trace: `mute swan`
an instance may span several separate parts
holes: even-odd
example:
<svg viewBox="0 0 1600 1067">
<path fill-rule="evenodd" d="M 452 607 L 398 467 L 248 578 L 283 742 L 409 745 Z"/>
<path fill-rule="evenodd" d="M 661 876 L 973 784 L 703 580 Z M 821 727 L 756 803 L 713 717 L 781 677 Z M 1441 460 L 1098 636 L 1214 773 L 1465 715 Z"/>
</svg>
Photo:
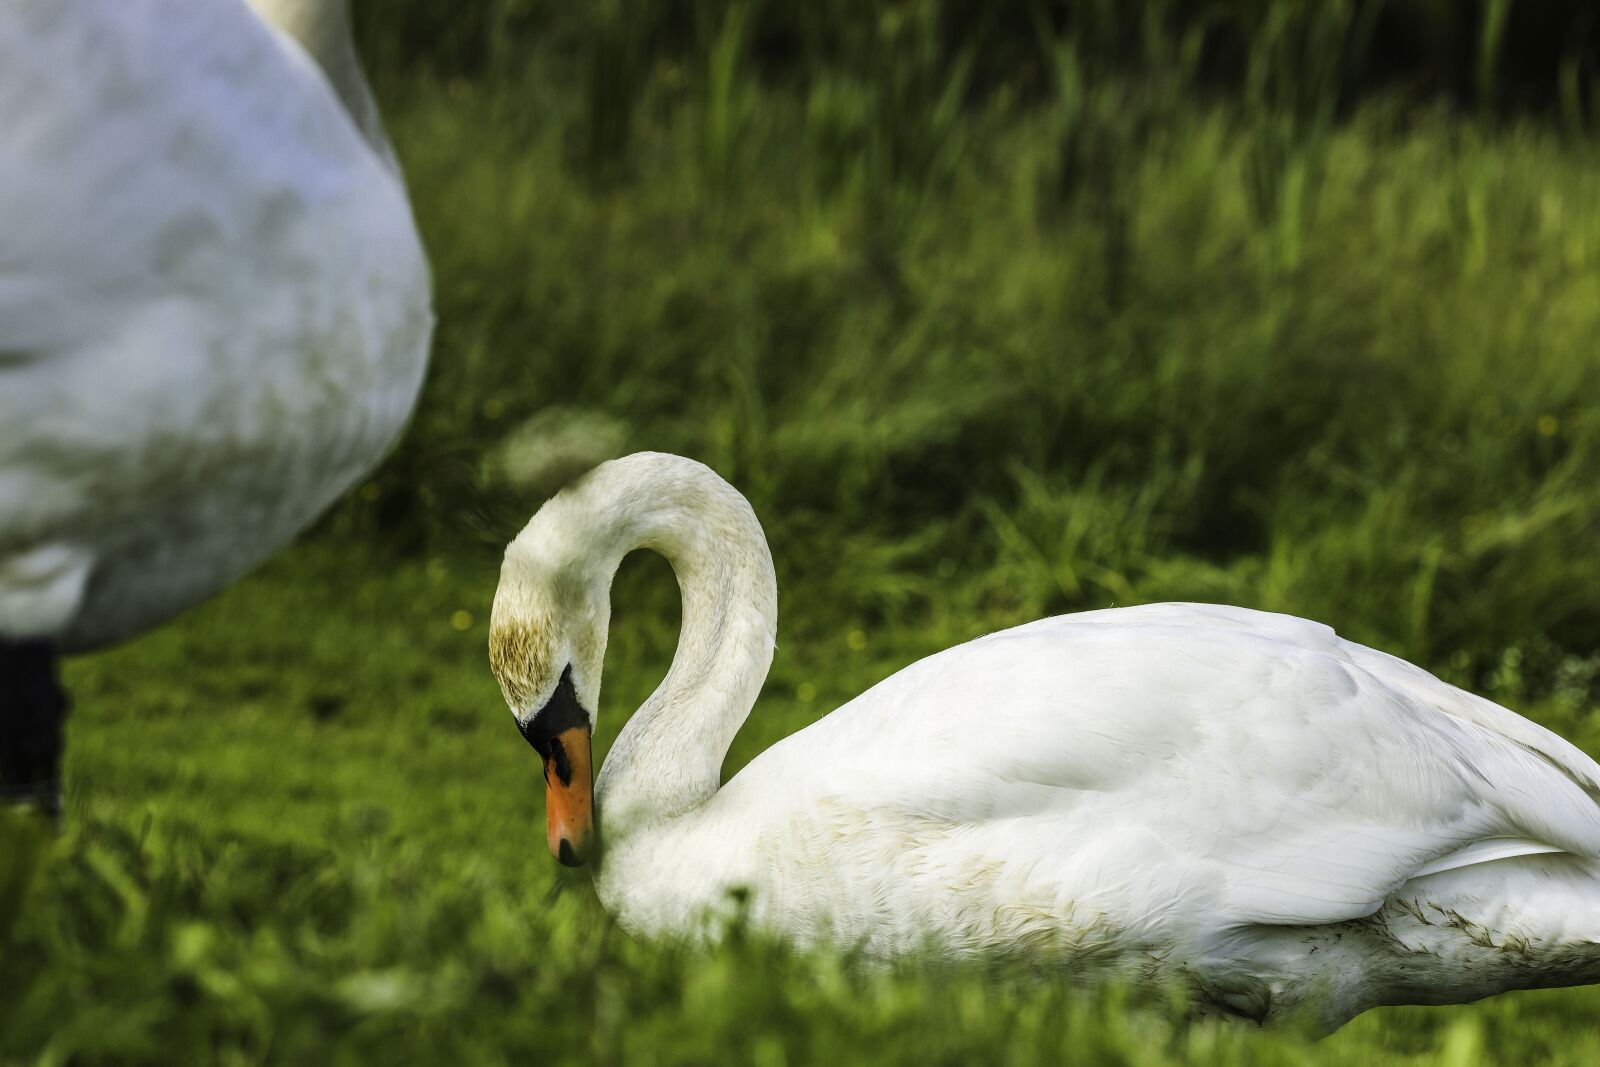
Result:
<svg viewBox="0 0 1600 1067">
<path fill-rule="evenodd" d="M 58 655 L 102 646 L 154 626 L 239 577 L 292 537 L 374 463 L 397 437 L 420 388 L 432 326 L 428 269 L 401 180 L 352 49 L 345 0 L 252 0 L 255 13 L 238 0 L 12 0 L 0 5 L 0 362 L 0 796 L 56 810 L 65 698 L 57 679 Z"/>
<path fill-rule="evenodd" d="M 1600 765 L 1560 737 L 1401 660 L 1340 639 L 1328 627 L 1290 616 L 1205 604 L 1161 604 L 1056 617 L 981 638 L 915 663 L 760 755 L 719 789 L 719 767 L 772 662 L 776 619 L 775 575 L 760 525 L 745 499 L 706 467 L 679 457 L 644 453 L 607 463 L 545 504 L 507 549 L 491 617 L 490 662 L 523 734 L 544 760 L 550 850 L 570 865 L 593 853 L 598 822 L 606 843 L 594 880 L 604 905 L 632 932 L 700 932 L 733 888 L 745 888 L 751 922 L 802 942 L 830 939 L 888 957 L 933 945 L 956 957 L 1002 952 L 1058 963 L 1066 974 L 1189 986 L 1205 1008 L 1272 1022 L 1293 1015 L 1330 1030 L 1375 1004 L 1463 1002 L 1512 988 L 1600 982 Z M 610 581 L 622 556 L 642 547 L 669 559 L 684 597 L 680 641 L 666 679 L 621 731 L 591 792 L 589 745 L 607 636 Z"/>
</svg>

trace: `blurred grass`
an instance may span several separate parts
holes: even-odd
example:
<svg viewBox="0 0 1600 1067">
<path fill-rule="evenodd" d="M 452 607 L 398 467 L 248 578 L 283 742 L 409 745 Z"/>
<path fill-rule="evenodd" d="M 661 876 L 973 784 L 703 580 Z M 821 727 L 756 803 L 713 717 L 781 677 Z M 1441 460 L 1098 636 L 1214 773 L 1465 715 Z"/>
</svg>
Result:
<svg viewBox="0 0 1600 1067">
<path fill-rule="evenodd" d="M 1371 5 L 1271 5 L 1240 93 L 1218 100 L 1197 88 L 1200 39 L 1153 4 L 1136 5 L 1146 69 L 1130 78 L 1101 57 L 1091 30 L 1033 26 L 1053 71 L 1042 95 L 967 94 L 971 55 L 946 53 L 937 3 L 889 5 L 846 53 L 788 85 L 757 66 L 747 8 L 707 8 L 697 51 L 654 53 L 629 35 L 626 4 L 597 17 L 611 36 L 578 53 L 532 51 L 514 71 L 395 85 L 391 119 L 437 268 L 441 322 L 433 374 L 414 430 L 382 476 L 338 518 L 353 535 L 439 551 L 502 545 L 538 502 L 489 478 L 483 458 L 550 405 L 607 418 L 629 447 L 674 450 L 707 460 L 749 494 L 781 549 L 783 583 L 805 582 L 816 600 L 886 624 L 936 611 L 1001 622 L 1131 600 L 1203 597 L 1307 614 L 1477 685 L 1493 679 L 1508 648 L 1540 643 L 1523 677 L 1536 697 L 1585 672 L 1600 641 L 1600 556 L 1592 552 L 1600 484 L 1590 476 L 1600 444 L 1600 153 L 1587 135 L 1376 98 L 1340 116 L 1347 69 L 1369 50 Z M 585 89 L 610 77 L 627 89 Z"/>
<path fill-rule="evenodd" d="M 1496 112 L 1497 41 L 1481 37 L 1470 109 L 1370 89 L 1356 74 L 1381 42 L 1370 3 L 1221 5 L 1238 77 L 1217 76 L 1217 38 L 1181 4 L 1090 4 L 1010 25 L 1011 78 L 967 6 L 923 2 L 803 13 L 769 4 L 652 7 L 616 0 L 565 18 L 511 1 L 467 5 L 454 21 L 419 3 L 365 10 L 378 83 L 436 269 L 440 323 L 433 368 L 414 427 L 394 458 L 303 543 L 219 600 L 133 645 L 74 663 L 68 834 L 41 852 L 26 827 L 0 829 L 0 1062 L 674 1062 L 1589 1063 L 1600 1057 L 1594 990 L 1522 995 L 1467 1008 L 1373 1012 L 1326 1042 L 1170 1022 L 1150 1005 L 1010 972 L 873 971 L 747 939 L 710 955 L 630 942 L 543 852 L 538 770 L 511 725 L 483 661 L 484 625 L 501 547 L 559 478 L 624 447 L 674 450 L 708 461 L 750 496 L 772 540 L 784 599 L 779 651 L 764 697 L 729 759 L 729 769 L 912 659 L 971 636 L 1048 613 L 1160 599 L 1218 600 L 1309 615 L 1504 701 L 1600 752 L 1600 480 L 1600 177 L 1582 52 L 1561 69 L 1563 108 L 1549 124 Z M 663 674 L 677 629 L 673 582 L 659 560 L 633 559 L 617 581 L 600 744 Z M 440 61 L 419 65 L 410 37 L 430 42 Z"/>
</svg>

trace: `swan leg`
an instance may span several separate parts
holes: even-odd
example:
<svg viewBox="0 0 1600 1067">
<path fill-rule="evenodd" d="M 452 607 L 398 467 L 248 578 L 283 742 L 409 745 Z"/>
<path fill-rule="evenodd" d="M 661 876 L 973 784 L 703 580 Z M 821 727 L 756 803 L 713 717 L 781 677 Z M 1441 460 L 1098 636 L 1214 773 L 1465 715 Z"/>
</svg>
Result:
<svg viewBox="0 0 1600 1067">
<path fill-rule="evenodd" d="M 68 701 L 58 679 L 58 652 L 47 642 L 38 640 L 18 641 L 0 638 L 0 804 L 35 809 L 52 820 L 59 819 L 61 804 L 60 766 Z"/>
</svg>

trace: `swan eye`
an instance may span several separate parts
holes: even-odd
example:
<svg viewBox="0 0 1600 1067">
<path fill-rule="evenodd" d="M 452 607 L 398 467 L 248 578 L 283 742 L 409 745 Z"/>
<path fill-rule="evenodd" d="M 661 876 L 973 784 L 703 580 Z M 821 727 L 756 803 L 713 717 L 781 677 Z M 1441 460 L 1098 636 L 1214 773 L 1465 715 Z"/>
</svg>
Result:
<svg viewBox="0 0 1600 1067">
<path fill-rule="evenodd" d="M 547 768 L 553 768 L 560 784 L 564 786 L 571 786 L 573 775 L 572 763 L 559 736 L 551 740 L 551 754 Z"/>
<path fill-rule="evenodd" d="M 557 759 L 558 765 L 567 763 L 567 755 L 556 740 L 561 733 L 574 727 L 590 728 L 590 718 L 578 701 L 570 663 L 564 670 L 556 690 L 537 713 L 525 722 L 519 722 L 519 729 L 523 737 L 544 760 Z"/>
</svg>

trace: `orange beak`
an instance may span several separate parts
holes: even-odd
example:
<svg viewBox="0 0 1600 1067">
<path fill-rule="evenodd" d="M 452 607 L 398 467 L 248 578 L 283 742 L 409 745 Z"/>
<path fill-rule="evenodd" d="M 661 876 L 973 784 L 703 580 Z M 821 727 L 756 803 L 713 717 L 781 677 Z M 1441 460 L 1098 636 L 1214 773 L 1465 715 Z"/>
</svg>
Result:
<svg viewBox="0 0 1600 1067">
<path fill-rule="evenodd" d="M 579 866 L 589 858 L 594 836 L 590 729 L 574 725 L 551 738 L 550 754 L 544 761 L 548 827 L 548 845 L 553 856 L 566 866 Z"/>
</svg>

